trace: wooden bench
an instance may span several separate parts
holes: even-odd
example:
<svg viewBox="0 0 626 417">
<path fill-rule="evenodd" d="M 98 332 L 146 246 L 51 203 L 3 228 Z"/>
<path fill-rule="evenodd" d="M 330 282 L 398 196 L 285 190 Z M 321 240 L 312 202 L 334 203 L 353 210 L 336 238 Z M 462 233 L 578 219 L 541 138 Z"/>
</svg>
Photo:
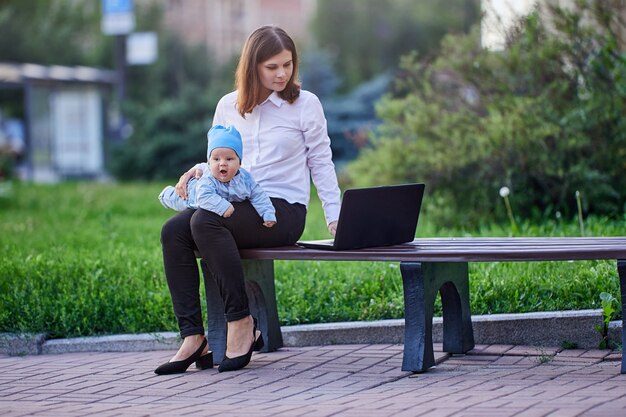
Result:
<svg viewBox="0 0 626 417">
<path fill-rule="evenodd" d="M 590 237 L 586 238 L 422 238 L 403 245 L 343 251 L 329 251 L 306 249 L 297 246 L 246 250 L 240 251 L 244 264 L 247 290 L 252 314 L 259 319 L 259 326 L 266 340 L 264 351 L 274 351 L 283 345 L 277 311 L 274 284 L 274 260 L 355 261 L 372 261 L 399 262 L 403 284 L 405 315 L 405 332 L 402 371 L 423 372 L 435 364 L 432 339 L 432 326 L 433 312 L 437 291 L 441 295 L 443 314 L 443 351 L 451 353 L 466 353 L 474 347 L 474 341 L 469 301 L 468 262 L 530 261 L 609 260 L 616 260 L 620 283 L 623 311 L 626 311 L 626 237 Z M 207 289 L 209 342 L 216 358 L 221 359 L 225 351 L 226 325 L 223 316 L 223 304 L 213 279 L 209 279 Z M 622 359 L 621 373 L 626 373 L 626 354 Z M 622 341 L 626 346 L 626 332 L 623 332 Z"/>
</svg>

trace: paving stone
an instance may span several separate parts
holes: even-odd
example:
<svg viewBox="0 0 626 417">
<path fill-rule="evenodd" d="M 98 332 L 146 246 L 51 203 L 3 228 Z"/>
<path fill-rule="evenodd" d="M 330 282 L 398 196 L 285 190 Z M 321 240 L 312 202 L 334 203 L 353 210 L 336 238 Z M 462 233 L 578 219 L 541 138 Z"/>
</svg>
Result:
<svg viewBox="0 0 626 417">
<path fill-rule="evenodd" d="M 616 352 L 612 352 L 603 359 L 606 361 L 621 361 L 622 355 L 621 353 Z"/>
<path fill-rule="evenodd" d="M 491 355 L 502 355 L 513 348 L 515 345 L 497 345 L 486 345 L 481 349 L 477 350 L 475 349 L 468 354 Z"/>
<path fill-rule="evenodd" d="M 560 352 L 559 353 L 560 356 L 567 357 L 579 357 L 584 354 L 587 351 L 583 349 L 565 349 Z"/>
<path fill-rule="evenodd" d="M 612 352 L 611 350 L 603 349 L 589 349 L 591 350 L 586 350 L 581 356 L 581 357 L 592 358 L 603 359 L 607 356 L 611 354 Z"/>
<path fill-rule="evenodd" d="M 526 346 L 516 346 L 505 352 L 509 355 L 532 356 L 554 356 L 563 349 L 556 347 L 548 347 Z"/>
</svg>

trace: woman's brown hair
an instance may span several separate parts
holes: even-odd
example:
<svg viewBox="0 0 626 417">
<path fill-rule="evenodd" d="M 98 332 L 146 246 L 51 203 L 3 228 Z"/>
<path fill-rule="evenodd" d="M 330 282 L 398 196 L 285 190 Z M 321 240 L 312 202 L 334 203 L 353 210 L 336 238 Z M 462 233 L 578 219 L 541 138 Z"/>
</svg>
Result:
<svg viewBox="0 0 626 417">
<path fill-rule="evenodd" d="M 244 45 L 237 67 L 235 79 L 235 86 L 238 91 L 237 108 L 240 114 L 245 117 L 245 113 L 250 113 L 257 104 L 262 100 L 263 89 L 258 74 L 257 65 L 286 50 L 291 51 L 293 70 L 292 75 L 285 88 L 278 95 L 291 104 L 298 98 L 300 91 L 300 85 L 298 81 L 298 58 L 295 45 L 290 36 L 282 29 L 276 26 L 268 25 L 256 29 L 248 38 Z"/>
</svg>

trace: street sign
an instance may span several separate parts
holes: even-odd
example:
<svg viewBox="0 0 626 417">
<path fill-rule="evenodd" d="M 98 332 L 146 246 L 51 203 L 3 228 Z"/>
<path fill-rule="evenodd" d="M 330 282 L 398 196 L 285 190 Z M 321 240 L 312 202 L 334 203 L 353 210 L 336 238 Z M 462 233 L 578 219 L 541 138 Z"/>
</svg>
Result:
<svg viewBox="0 0 626 417">
<path fill-rule="evenodd" d="M 101 28 L 103 33 L 107 35 L 125 35 L 132 32 L 135 27 L 135 18 L 133 10 L 133 0 L 102 0 L 102 13 Z"/>
<path fill-rule="evenodd" d="M 126 45 L 126 60 L 129 65 L 141 65 L 150 64 L 156 61 L 158 56 L 157 38 L 157 34 L 153 32 L 136 32 L 128 35 Z"/>
<path fill-rule="evenodd" d="M 102 6 L 103 14 L 116 13 L 125 13 L 133 11 L 133 0 L 102 0 Z"/>
</svg>

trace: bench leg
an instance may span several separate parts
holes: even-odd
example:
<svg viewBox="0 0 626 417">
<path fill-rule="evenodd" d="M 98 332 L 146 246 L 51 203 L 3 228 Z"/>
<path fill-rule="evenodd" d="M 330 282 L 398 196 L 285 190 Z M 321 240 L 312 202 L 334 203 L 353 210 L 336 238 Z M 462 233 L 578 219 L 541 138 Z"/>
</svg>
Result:
<svg viewBox="0 0 626 417">
<path fill-rule="evenodd" d="M 456 353 L 460 354 L 465 353 L 474 348 L 475 344 L 474 340 L 469 297 L 468 263 L 431 264 L 427 266 L 433 269 L 432 273 L 436 275 L 437 279 L 433 278 L 437 285 L 443 282 L 439 290 L 441 295 L 443 315 L 443 351 L 450 353 Z"/>
<path fill-rule="evenodd" d="M 274 265 L 272 260 L 243 260 L 244 273 L 246 278 L 246 288 L 249 300 L 252 315 L 258 319 L 259 328 L 263 334 L 265 345 L 261 352 L 275 351 L 283 346 L 283 341 L 278 317 L 274 278 Z"/>
<path fill-rule="evenodd" d="M 283 346 L 283 342 L 278 317 L 274 281 L 273 260 L 243 260 L 244 275 L 246 279 L 246 290 L 251 314 L 258 319 L 258 325 L 263 335 L 265 343 L 262 352 L 274 351 Z M 204 261 L 201 261 L 202 270 L 205 277 L 205 286 L 207 305 L 207 337 L 210 348 L 213 352 L 215 362 L 219 363 L 225 354 L 227 326 L 224 317 L 224 305 L 216 282 Z"/>
<path fill-rule="evenodd" d="M 620 279 L 620 287 L 622 306 L 622 346 L 626 346 L 626 320 L 625 316 L 626 312 L 626 260 L 618 260 L 617 263 L 618 274 Z M 626 375 L 626 356 L 622 351 L 621 373 Z"/>
<path fill-rule="evenodd" d="M 403 281 L 405 313 L 405 329 L 404 350 L 402 371 L 423 372 L 435 365 L 432 337 L 432 323 L 435 299 L 438 291 L 441 292 L 443 315 L 444 351 L 452 353 L 465 353 L 474 347 L 473 333 L 469 303 L 468 263 L 428 263 L 402 262 L 400 266 Z"/>
</svg>

